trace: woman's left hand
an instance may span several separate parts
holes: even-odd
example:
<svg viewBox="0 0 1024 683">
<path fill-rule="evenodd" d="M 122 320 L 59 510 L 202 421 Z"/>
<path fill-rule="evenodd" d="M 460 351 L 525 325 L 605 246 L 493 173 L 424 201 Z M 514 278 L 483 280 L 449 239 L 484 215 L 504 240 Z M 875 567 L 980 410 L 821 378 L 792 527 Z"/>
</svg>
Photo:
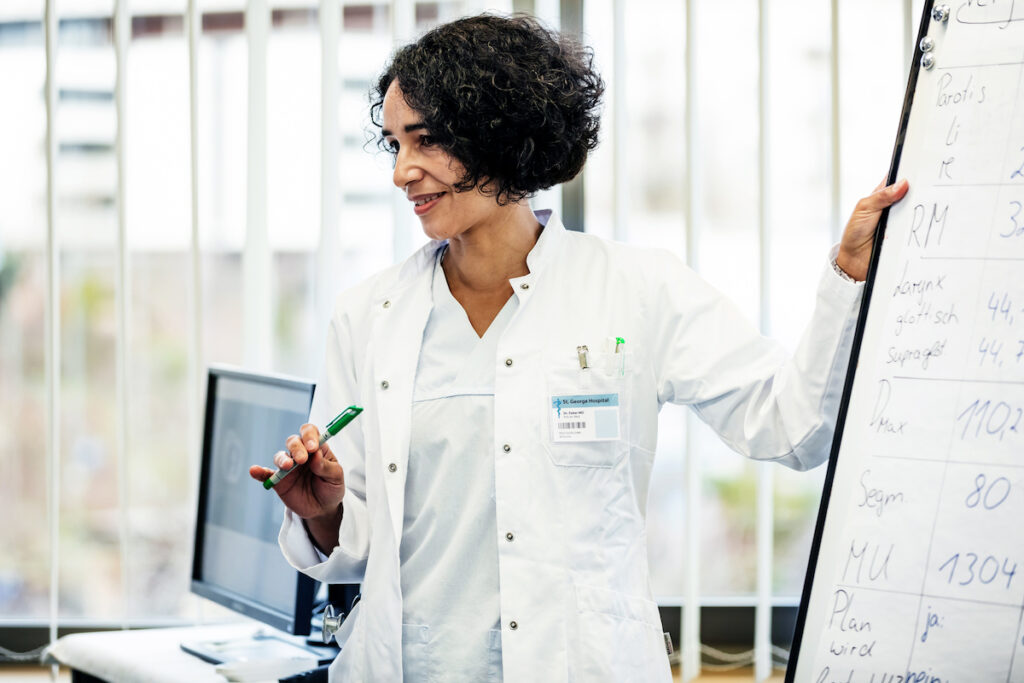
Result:
<svg viewBox="0 0 1024 683">
<path fill-rule="evenodd" d="M 882 183 L 868 196 L 861 199 L 857 204 L 850 219 L 847 224 L 842 237 L 836 263 L 844 272 L 858 282 L 866 279 L 872 251 L 875 231 L 882 211 L 904 197 L 909 187 L 907 180 L 901 180 L 891 186 L 884 186 L 884 178 Z"/>
</svg>

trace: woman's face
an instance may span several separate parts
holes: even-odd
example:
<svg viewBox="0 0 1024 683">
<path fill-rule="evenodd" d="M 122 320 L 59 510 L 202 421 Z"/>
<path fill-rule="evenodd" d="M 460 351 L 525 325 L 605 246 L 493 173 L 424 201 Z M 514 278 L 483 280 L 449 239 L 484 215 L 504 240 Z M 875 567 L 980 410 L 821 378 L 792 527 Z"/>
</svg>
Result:
<svg viewBox="0 0 1024 683">
<path fill-rule="evenodd" d="M 396 79 L 390 85 L 385 95 L 382 111 L 382 136 L 395 155 L 393 183 L 404 191 L 410 202 L 410 208 L 419 218 L 425 234 L 432 239 L 443 240 L 458 236 L 495 217 L 500 208 L 495 199 L 487 196 L 475 189 L 457 193 L 452 186 L 462 177 L 464 169 L 461 163 L 435 144 L 421 116 L 406 104 Z"/>
</svg>

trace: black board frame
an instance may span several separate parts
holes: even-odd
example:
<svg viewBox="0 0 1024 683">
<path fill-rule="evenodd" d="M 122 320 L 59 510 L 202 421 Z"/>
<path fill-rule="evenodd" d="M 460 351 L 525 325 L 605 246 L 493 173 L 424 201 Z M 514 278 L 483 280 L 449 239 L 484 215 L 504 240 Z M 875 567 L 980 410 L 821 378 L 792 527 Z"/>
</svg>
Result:
<svg viewBox="0 0 1024 683">
<path fill-rule="evenodd" d="M 795 677 L 820 548 L 850 399 L 880 255 L 889 213 L 888 207 L 882 212 L 874 237 L 873 248 L 854 337 L 844 390 L 842 396 L 809 558 L 785 679 L 785 683 L 795 683 Z M 887 178 L 887 185 L 896 182 L 918 79 L 922 54 L 921 43 L 929 28 L 934 0 L 925 0 L 921 17 L 898 129 Z"/>
</svg>

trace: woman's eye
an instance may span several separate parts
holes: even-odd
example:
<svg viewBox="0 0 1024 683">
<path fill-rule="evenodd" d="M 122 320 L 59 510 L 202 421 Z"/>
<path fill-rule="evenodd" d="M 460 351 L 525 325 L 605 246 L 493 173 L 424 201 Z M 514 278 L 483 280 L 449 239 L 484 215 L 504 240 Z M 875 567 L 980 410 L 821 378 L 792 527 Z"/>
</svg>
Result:
<svg viewBox="0 0 1024 683">
<path fill-rule="evenodd" d="M 390 152 L 395 153 L 399 151 L 400 146 L 397 140 L 392 140 L 388 141 L 385 141 L 385 143 Z"/>
<path fill-rule="evenodd" d="M 430 147 L 434 145 L 435 141 L 433 137 L 429 135 L 421 135 L 420 138 L 420 145 L 426 147 Z"/>
</svg>

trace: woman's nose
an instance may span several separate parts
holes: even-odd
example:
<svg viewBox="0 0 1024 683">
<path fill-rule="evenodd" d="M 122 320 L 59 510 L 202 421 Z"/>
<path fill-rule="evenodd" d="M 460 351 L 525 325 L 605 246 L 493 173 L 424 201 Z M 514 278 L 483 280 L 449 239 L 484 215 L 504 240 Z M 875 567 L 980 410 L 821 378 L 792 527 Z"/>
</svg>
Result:
<svg viewBox="0 0 1024 683">
<path fill-rule="evenodd" d="M 398 188 L 402 189 L 422 177 L 422 170 L 410 153 L 404 149 L 400 149 L 395 158 L 395 164 L 393 174 L 393 182 Z"/>
</svg>

